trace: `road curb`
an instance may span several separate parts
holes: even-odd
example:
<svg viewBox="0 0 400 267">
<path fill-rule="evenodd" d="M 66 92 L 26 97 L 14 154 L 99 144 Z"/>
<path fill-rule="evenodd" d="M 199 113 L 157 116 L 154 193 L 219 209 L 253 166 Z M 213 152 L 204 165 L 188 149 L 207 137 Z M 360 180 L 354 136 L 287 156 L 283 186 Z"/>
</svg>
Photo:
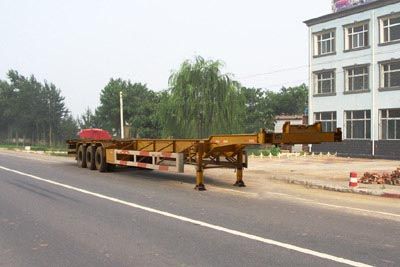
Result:
<svg viewBox="0 0 400 267">
<path fill-rule="evenodd" d="M 400 199 L 400 194 L 392 193 L 384 193 L 383 192 L 382 197 L 391 198 L 396 198 Z"/>
<path fill-rule="evenodd" d="M 400 199 L 400 193 L 391 193 L 385 192 L 382 190 L 374 190 L 363 188 L 347 188 L 335 185 L 324 184 L 320 184 L 315 182 L 302 180 L 298 180 L 289 178 L 280 178 L 274 177 L 273 179 L 278 181 L 282 181 L 291 184 L 301 185 L 309 188 L 318 189 L 323 189 L 323 190 L 339 192 L 346 193 L 352 193 L 357 194 L 377 196 L 381 197 L 390 198 Z"/>
</svg>

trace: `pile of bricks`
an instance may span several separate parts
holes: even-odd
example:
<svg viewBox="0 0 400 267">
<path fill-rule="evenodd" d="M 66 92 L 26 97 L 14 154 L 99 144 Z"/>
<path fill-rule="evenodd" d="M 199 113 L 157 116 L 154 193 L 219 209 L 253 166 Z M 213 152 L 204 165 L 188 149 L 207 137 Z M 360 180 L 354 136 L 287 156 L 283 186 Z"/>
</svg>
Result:
<svg viewBox="0 0 400 267">
<path fill-rule="evenodd" d="M 377 173 L 372 173 L 366 172 L 363 177 L 359 179 L 359 183 L 368 184 L 382 184 L 395 185 L 400 186 L 400 168 L 396 168 L 398 169 L 394 171 L 390 174 L 391 173 L 385 173 L 381 174 Z"/>
</svg>

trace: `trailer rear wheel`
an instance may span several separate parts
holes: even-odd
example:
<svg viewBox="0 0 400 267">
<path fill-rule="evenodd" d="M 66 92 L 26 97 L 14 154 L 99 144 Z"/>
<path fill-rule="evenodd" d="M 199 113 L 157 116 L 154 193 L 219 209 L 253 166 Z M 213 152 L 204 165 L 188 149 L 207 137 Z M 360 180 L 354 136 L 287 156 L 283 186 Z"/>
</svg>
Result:
<svg viewBox="0 0 400 267">
<path fill-rule="evenodd" d="M 86 159 L 87 167 L 91 170 L 96 170 L 95 157 L 96 147 L 94 146 L 88 146 L 86 150 Z"/>
<path fill-rule="evenodd" d="M 78 148 L 77 159 L 77 165 L 82 168 L 86 168 L 87 167 L 86 156 L 86 147 L 84 145 L 80 145 Z"/>
<path fill-rule="evenodd" d="M 100 171 L 101 172 L 107 172 L 108 170 L 108 164 L 106 163 L 106 159 L 105 150 L 102 146 L 98 146 L 95 153 L 95 163 L 96 169 Z"/>
</svg>

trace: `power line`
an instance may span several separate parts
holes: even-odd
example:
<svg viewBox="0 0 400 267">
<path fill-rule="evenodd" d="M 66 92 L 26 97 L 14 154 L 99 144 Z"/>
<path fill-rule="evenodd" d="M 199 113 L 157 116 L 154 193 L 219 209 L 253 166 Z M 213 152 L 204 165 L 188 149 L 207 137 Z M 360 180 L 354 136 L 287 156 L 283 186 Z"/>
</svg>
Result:
<svg viewBox="0 0 400 267">
<path fill-rule="evenodd" d="M 279 84 L 273 84 L 262 86 L 254 86 L 257 87 L 267 89 L 270 87 L 285 87 L 285 85 L 281 83 Z M 306 79 L 298 79 L 300 80 L 288 81 L 290 82 L 285 82 L 285 84 L 291 84 L 303 82 L 303 83 L 307 83 Z"/>
<path fill-rule="evenodd" d="M 307 67 L 309 66 L 307 65 L 300 65 L 302 66 L 292 67 L 293 68 L 278 69 L 270 72 L 262 73 L 255 74 L 242 77 L 237 78 L 239 79 L 247 79 L 259 76 L 263 76 L 272 74 L 286 71 L 290 71 L 300 69 Z"/>
<path fill-rule="evenodd" d="M 286 82 L 286 84 L 295 83 L 303 82 L 306 83 L 308 82 L 304 80 L 308 80 L 310 78 L 306 77 L 308 78 L 305 78 L 297 80 L 290 81 Z M 275 87 L 280 86 L 284 87 L 285 86 L 281 83 L 282 84 L 273 84 L 264 86 L 260 86 L 258 87 L 268 89 L 268 87 Z M 335 79 L 336 79 L 338 75 L 345 74 L 347 70 L 339 70 L 341 71 L 337 71 L 333 72 L 335 73 Z"/>
<path fill-rule="evenodd" d="M 303 65 L 294 67 L 278 69 L 269 72 L 254 74 L 240 77 L 236 78 L 240 80 L 245 80 L 256 77 L 262 76 L 266 76 L 282 72 L 291 71 L 300 69 L 309 68 L 310 65 L 306 64 L 308 65 Z M 329 63 L 333 63 L 338 62 L 367 57 L 372 56 L 369 54 L 364 54 L 366 55 L 362 55 L 350 58 L 338 59 L 329 61 Z M 399 48 L 394 50 L 379 52 L 375 53 L 375 55 L 391 54 L 392 53 L 399 52 Z M 312 64 L 313 67 L 316 66 L 329 64 L 325 62 L 321 62 L 319 63 Z"/>
</svg>

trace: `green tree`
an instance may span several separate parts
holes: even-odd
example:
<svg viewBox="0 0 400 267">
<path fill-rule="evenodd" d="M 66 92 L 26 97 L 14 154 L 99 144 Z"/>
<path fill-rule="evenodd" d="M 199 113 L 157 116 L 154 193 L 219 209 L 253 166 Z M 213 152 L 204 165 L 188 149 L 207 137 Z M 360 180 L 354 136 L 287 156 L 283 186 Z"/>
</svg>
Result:
<svg viewBox="0 0 400 267">
<path fill-rule="evenodd" d="M 246 100 L 246 109 L 244 121 L 245 132 L 248 133 L 258 132 L 262 128 L 269 129 L 273 129 L 274 121 L 274 111 L 272 107 L 268 102 L 268 93 L 263 90 L 259 88 L 250 88 L 242 87 L 241 92 L 245 96 Z"/>
<path fill-rule="evenodd" d="M 115 134 L 120 134 L 119 127 L 120 129 L 120 111 L 119 96 L 119 92 L 126 90 L 126 83 L 120 79 L 117 80 L 111 79 L 107 85 L 102 89 L 100 96 L 100 106 L 96 110 L 95 115 L 96 113 L 98 117 L 101 122 L 101 128 L 109 131 Z"/>
<path fill-rule="evenodd" d="M 8 139 L 11 139 L 11 135 L 12 135 L 11 131 L 11 127 L 15 122 L 14 111 L 12 107 L 12 103 L 10 100 L 13 96 L 14 95 L 15 97 L 15 93 L 7 81 L 1 81 L 0 79 L 0 126 L 1 124 L 0 131 L 0 138 L 3 137 L 3 138 L 8 137 Z"/>
<path fill-rule="evenodd" d="M 82 115 L 78 117 L 77 122 L 78 126 L 80 129 L 95 128 L 101 128 L 102 123 L 99 120 L 99 116 L 95 113 L 93 113 L 91 109 L 88 107 Z"/>
<path fill-rule="evenodd" d="M 39 143 L 53 145 L 60 140 L 59 136 L 62 134 L 61 123 L 64 118 L 69 115 L 69 111 L 65 108 L 64 99 L 59 89 L 53 84 L 46 81 L 43 84 L 37 81 L 33 75 L 26 77 L 11 69 L 7 74 L 9 82 L 5 81 L 0 81 L 0 98 L 2 115 L 0 117 L 3 133 L 0 129 L 0 135 L 5 136 L 9 140 L 14 138 L 18 141 L 21 137 L 26 142 L 33 144 Z"/>
<path fill-rule="evenodd" d="M 44 106 L 44 112 L 48 118 L 47 126 L 49 130 L 48 136 L 49 138 L 49 145 L 52 146 L 56 137 L 62 134 L 61 127 L 61 122 L 64 117 L 68 116 L 68 111 L 65 107 L 64 101 L 64 97 L 61 96 L 61 92 L 53 83 L 48 84 L 46 80 L 43 87 L 43 92 L 45 97 L 45 101 L 47 105 Z"/>
<path fill-rule="evenodd" d="M 60 125 L 60 134 L 58 137 L 59 142 L 62 143 L 69 139 L 76 139 L 77 137 L 78 130 L 78 126 L 77 122 L 69 112 L 62 119 Z"/>
<path fill-rule="evenodd" d="M 233 81 L 229 75 L 221 73 L 222 64 L 220 61 L 206 60 L 198 55 L 193 62 L 187 60 L 181 65 L 179 70 L 171 75 L 169 82 L 170 89 L 161 96 L 163 102 L 160 107 L 160 115 L 163 126 L 163 135 L 168 136 L 191 138 L 203 138 L 207 137 L 211 134 L 226 133 L 236 133 L 243 130 L 243 120 L 244 116 L 245 100 L 240 91 L 240 86 L 237 82 Z"/>
<path fill-rule="evenodd" d="M 284 87 L 277 93 L 273 96 L 270 96 L 269 102 L 272 107 L 274 111 L 275 115 L 279 115 L 283 114 L 290 115 L 300 115 L 304 113 L 308 105 L 308 87 L 304 84 L 299 86 L 286 88 Z"/>
<path fill-rule="evenodd" d="M 145 138 L 160 138 L 161 126 L 157 112 L 160 100 L 160 95 L 152 91 L 147 89 L 145 85 L 138 84 L 134 84 L 127 93 L 125 102 L 128 104 L 126 107 L 128 117 L 127 121 L 131 128 L 131 133 L 132 137 Z"/>
<path fill-rule="evenodd" d="M 97 109 L 95 115 L 100 123 L 101 128 L 108 130 L 115 134 L 120 135 L 120 110 L 119 93 L 123 92 L 124 108 L 124 120 L 131 128 L 131 135 L 134 137 L 150 138 L 159 137 L 160 128 L 157 119 L 157 106 L 159 102 L 159 95 L 148 89 L 145 84 L 137 83 L 133 83 L 120 79 L 111 79 L 102 91 L 100 98 L 100 105 Z"/>
</svg>

